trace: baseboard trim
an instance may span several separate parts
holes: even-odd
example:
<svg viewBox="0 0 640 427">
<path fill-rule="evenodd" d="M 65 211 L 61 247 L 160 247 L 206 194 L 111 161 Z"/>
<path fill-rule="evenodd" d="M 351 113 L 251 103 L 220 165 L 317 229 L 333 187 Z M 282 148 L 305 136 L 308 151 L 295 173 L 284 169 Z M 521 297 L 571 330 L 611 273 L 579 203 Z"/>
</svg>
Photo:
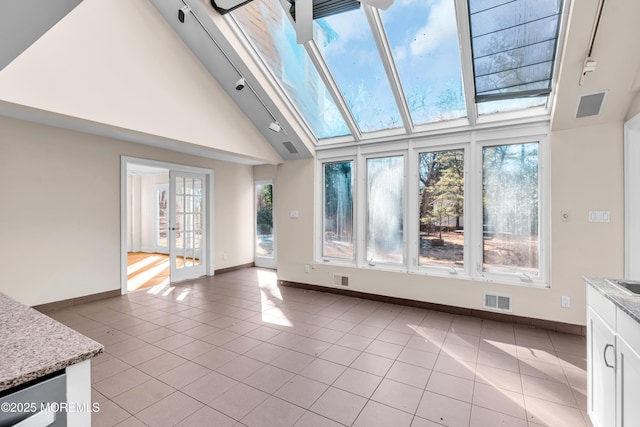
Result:
<svg viewBox="0 0 640 427">
<path fill-rule="evenodd" d="M 43 313 L 70 307 L 81 304 L 100 300 L 120 296 L 122 291 L 119 288 L 114 290 L 108 291 L 59 301 L 37 305 L 32 307 L 33 308 Z"/>
<path fill-rule="evenodd" d="M 279 285 L 348 296 L 382 302 L 432 310 L 453 314 L 476 317 L 478 318 L 533 327 L 558 332 L 566 333 L 583 336 L 586 336 L 586 326 L 572 324 L 513 315 L 446 305 L 367 293 L 357 291 L 327 287 L 315 285 L 279 280 Z"/>
<path fill-rule="evenodd" d="M 252 263 L 243 264 L 231 267 L 220 269 L 214 271 L 214 275 L 216 275 L 230 272 L 242 269 L 255 267 L 255 262 L 250 262 Z"/>
<path fill-rule="evenodd" d="M 81 304 L 114 297 L 121 296 L 121 289 L 115 289 L 117 290 L 108 291 L 74 298 L 48 303 L 33 306 L 32 308 L 44 313 L 70 307 Z M 256 265 L 252 262 L 250 263 L 244 264 L 222 269 L 215 270 L 214 274 L 220 274 L 242 269 L 254 267 Z"/>
</svg>

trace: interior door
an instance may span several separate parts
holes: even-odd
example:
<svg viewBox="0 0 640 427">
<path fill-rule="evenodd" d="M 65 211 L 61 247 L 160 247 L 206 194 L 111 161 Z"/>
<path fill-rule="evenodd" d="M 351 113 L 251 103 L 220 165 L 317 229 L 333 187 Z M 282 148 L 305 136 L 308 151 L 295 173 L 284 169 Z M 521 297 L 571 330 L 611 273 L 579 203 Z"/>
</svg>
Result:
<svg viewBox="0 0 640 427">
<path fill-rule="evenodd" d="M 255 237 L 254 260 L 255 265 L 259 267 L 272 268 L 276 268 L 275 249 L 274 217 L 273 212 L 273 183 L 270 181 L 255 182 Z"/>
<path fill-rule="evenodd" d="M 170 195 L 171 200 L 170 213 L 170 267 L 171 283 L 195 278 L 206 275 L 206 250 L 205 209 L 206 175 L 170 170 Z"/>
</svg>

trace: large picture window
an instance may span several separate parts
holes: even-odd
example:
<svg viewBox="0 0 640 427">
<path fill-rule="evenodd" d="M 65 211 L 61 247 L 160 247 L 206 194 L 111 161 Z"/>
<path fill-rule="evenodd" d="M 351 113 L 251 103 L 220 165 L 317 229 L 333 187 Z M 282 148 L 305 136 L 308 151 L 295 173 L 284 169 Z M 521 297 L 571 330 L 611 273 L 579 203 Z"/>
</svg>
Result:
<svg viewBox="0 0 640 427">
<path fill-rule="evenodd" d="M 324 257 L 347 259 L 352 260 L 354 256 L 353 235 L 353 161 L 343 161 L 339 162 L 325 163 L 323 168 L 324 194 L 323 207 L 324 211 L 323 228 L 323 242 L 322 253 Z"/>
<path fill-rule="evenodd" d="M 456 268 L 462 268 L 464 264 L 464 149 L 443 151 L 436 151 L 419 154 L 419 197 L 418 201 L 419 219 L 419 265 L 426 265 Z"/>
<path fill-rule="evenodd" d="M 548 286 L 548 179 L 546 175 L 546 126 L 465 135 L 368 147 L 350 152 L 327 150 L 319 153 L 319 168 L 322 172 L 319 184 L 322 210 L 319 214 L 318 230 L 322 237 L 317 242 L 318 261 L 325 263 L 338 261 L 358 267 L 515 284 Z"/>
<path fill-rule="evenodd" d="M 403 192 L 404 184 L 404 156 L 394 156 L 393 157 L 373 158 L 367 159 L 367 247 L 366 258 L 371 263 L 404 263 L 404 222 L 403 218 L 404 202 Z"/>
<path fill-rule="evenodd" d="M 539 176 L 538 142 L 532 143 L 484 147 L 482 156 L 483 188 L 483 272 L 520 273 L 535 276 L 539 275 Z"/>
</svg>

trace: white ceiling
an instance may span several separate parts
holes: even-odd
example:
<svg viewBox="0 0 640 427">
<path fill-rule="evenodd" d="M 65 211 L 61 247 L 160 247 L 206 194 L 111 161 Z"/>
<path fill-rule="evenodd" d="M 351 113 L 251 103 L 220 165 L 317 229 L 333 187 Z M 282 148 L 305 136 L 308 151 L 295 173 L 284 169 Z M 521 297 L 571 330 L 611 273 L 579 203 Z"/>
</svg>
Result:
<svg viewBox="0 0 640 427">
<path fill-rule="evenodd" d="M 640 0 L 604 0 L 604 8 L 595 38 L 592 54 L 597 63 L 596 70 L 586 76 L 582 87 L 579 83 L 598 9 L 599 0 L 574 0 L 567 12 L 570 13 L 557 87 L 556 101 L 552 111 L 552 130 L 561 130 L 619 121 L 628 120 L 629 109 L 640 88 L 640 51 L 637 46 L 640 41 Z M 601 114 L 593 117 L 575 119 L 575 114 L 580 96 L 601 91 L 607 91 Z"/>
</svg>

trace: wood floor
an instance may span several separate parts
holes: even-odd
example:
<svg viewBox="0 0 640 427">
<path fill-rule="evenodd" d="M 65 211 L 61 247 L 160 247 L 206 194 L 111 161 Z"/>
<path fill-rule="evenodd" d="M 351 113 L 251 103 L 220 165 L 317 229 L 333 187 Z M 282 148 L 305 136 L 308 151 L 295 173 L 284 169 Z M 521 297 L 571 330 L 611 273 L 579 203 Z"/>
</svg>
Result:
<svg viewBox="0 0 640 427">
<path fill-rule="evenodd" d="M 170 283 L 170 271 L 169 256 L 165 254 L 154 253 L 128 252 L 128 265 L 127 272 L 128 276 L 127 285 L 128 291 L 133 291 L 148 288 L 159 285 Z"/>
</svg>

